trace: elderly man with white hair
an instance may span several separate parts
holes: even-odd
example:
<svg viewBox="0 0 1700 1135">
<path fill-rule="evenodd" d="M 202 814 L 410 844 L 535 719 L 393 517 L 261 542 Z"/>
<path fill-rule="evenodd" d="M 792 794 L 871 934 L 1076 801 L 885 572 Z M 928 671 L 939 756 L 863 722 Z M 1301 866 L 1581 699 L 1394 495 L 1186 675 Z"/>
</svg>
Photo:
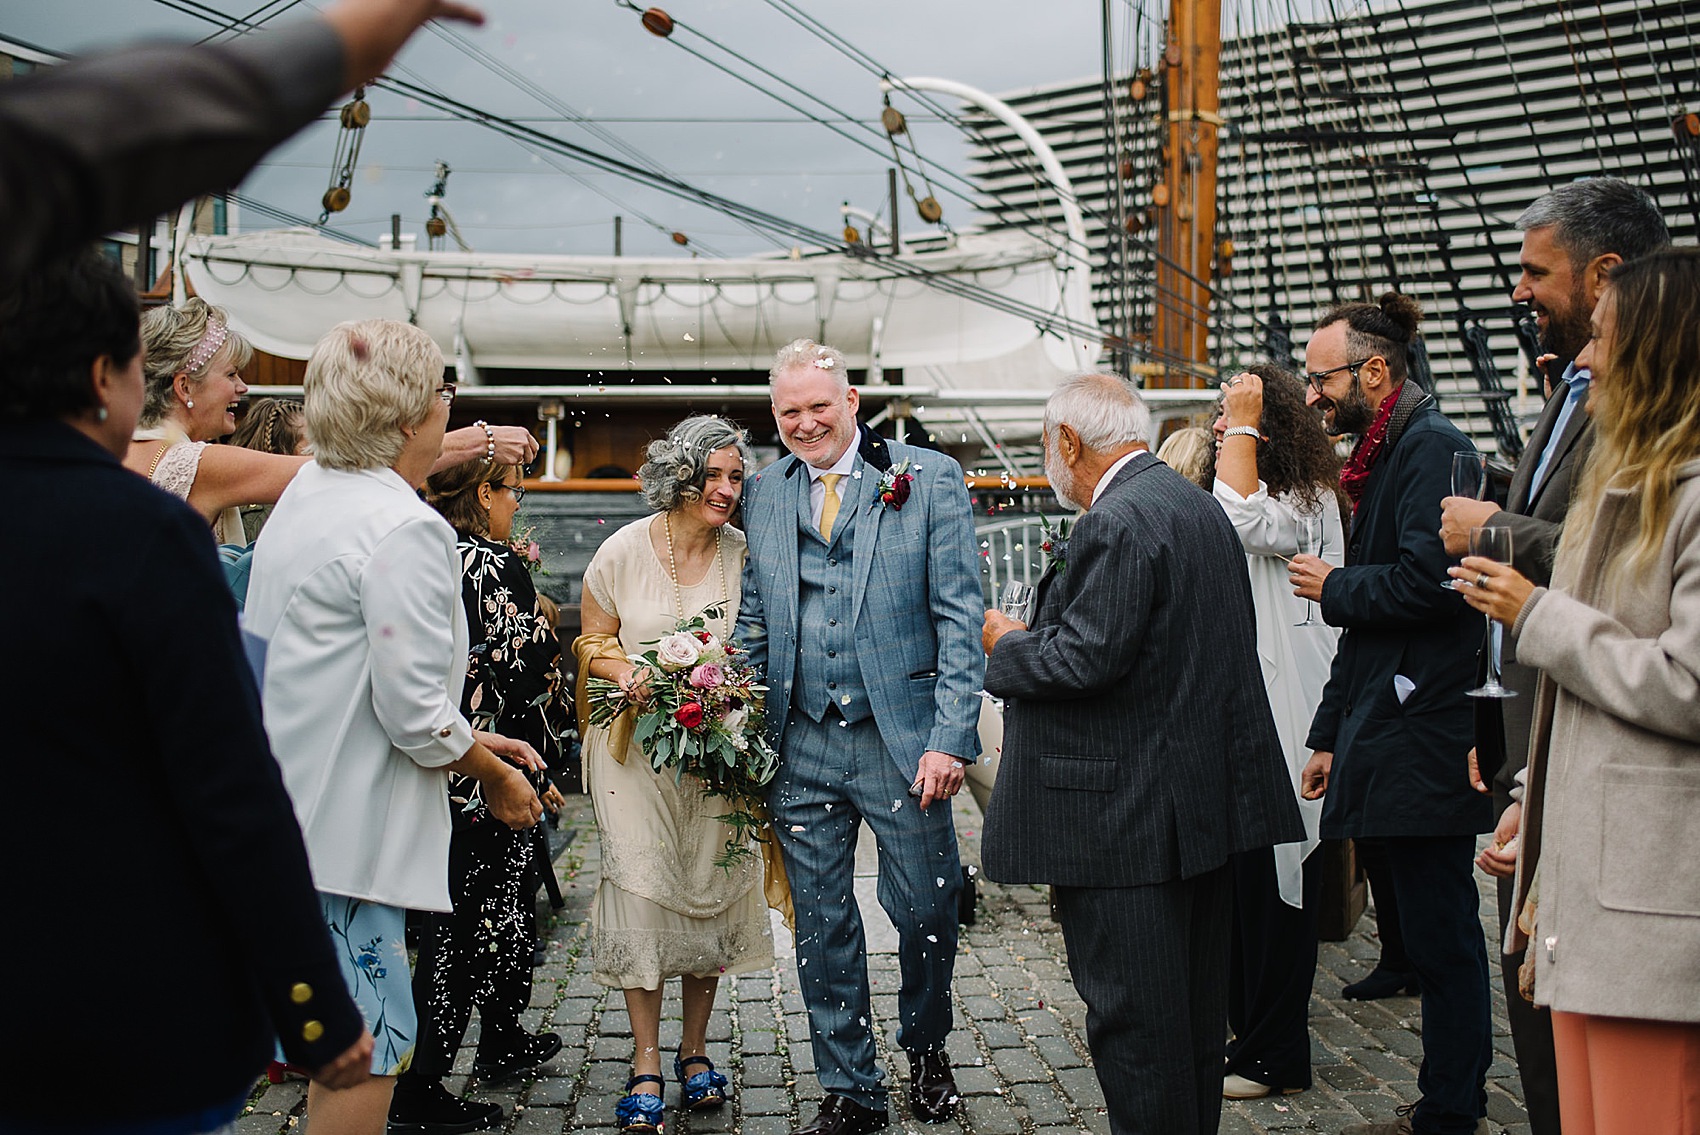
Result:
<svg viewBox="0 0 1700 1135">
<path fill-rule="evenodd" d="M 1230 940 L 1231 855 L 1302 838 L 1303 830 L 1256 655 L 1253 601 L 1241 542 L 1215 500 L 1150 454 L 1151 417 L 1137 391 L 1113 374 L 1084 374 L 1063 382 L 1047 402 L 1043 426 L 1047 473 L 1060 501 L 1084 511 L 1041 582 L 1031 628 L 992 610 L 985 613 L 986 689 L 1006 700 L 1004 754 L 983 833 L 984 870 L 996 881 L 1052 884 L 1074 981 L 1088 1007 L 1086 1033 L 1114 1132 L 1210 1133 L 1219 1125 Z"/>
</svg>

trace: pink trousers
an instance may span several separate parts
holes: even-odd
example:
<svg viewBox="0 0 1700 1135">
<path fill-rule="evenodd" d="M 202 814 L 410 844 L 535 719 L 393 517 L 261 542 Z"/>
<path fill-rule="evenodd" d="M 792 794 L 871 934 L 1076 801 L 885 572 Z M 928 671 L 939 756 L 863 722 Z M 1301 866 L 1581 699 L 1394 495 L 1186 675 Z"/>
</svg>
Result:
<svg viewBox="0 0 1700 1135">
<path fill-rule="evenodd" d="M 1700 1024 L 1676 1023 L 1553 1012 L 1553 1027 L 1562 1127 L 1566 1135 L 1700 1135 Z"/>
</svg>

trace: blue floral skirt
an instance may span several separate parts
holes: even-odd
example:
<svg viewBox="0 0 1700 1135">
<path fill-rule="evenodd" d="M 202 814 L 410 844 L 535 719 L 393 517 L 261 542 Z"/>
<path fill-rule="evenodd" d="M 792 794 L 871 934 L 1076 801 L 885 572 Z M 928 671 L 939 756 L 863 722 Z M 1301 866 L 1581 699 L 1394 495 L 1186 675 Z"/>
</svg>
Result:
<svg viewBox="0 0 1700 1135">
<path fill-rule="evenodd" d="M 406 1068 L 412 1057 L 418 1029 L 405 944 L 405 910 L 396 907 L 320 892 L 322 911 L 348 987 L 375 1042 L 371 1071 L 375 1075 L 394 1075 Z"/>
</svg>

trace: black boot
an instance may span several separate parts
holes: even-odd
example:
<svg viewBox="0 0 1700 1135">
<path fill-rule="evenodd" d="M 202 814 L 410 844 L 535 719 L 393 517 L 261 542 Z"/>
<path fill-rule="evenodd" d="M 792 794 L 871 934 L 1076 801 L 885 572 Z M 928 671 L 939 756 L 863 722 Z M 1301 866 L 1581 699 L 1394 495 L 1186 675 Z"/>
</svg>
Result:
<svg viewBox="0 0 1700 1135">
<path fill-rule="evenodd" d="M 505 1114 L 498 1105 L 459 1099 L 449 1094 L 439 1080 L 403 1075 L 398 1077 L 389 1113 L 388 1135 L 458 1135 L 501 1127 Z"/>
</svg>

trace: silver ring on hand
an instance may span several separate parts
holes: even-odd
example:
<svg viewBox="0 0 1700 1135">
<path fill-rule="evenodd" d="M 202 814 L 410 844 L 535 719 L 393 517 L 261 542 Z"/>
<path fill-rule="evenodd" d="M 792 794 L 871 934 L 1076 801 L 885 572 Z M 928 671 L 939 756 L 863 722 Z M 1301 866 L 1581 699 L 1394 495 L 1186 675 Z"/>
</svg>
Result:
<svg viewBox="0 0 1700 1135">
<path fill-rule="evenodd" d="M 1485 572 L 1478 575 L 1474 585 L 1480 590 L 1485 590 L 1490 577 Z"/>
</svg>

